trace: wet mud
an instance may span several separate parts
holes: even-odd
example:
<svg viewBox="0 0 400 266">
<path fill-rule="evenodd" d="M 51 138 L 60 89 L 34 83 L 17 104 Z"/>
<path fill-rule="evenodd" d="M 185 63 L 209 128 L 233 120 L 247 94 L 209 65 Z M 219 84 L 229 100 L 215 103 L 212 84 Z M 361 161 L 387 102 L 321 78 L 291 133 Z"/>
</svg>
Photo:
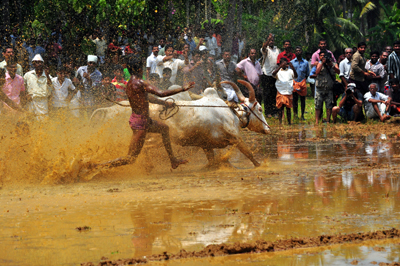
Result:
<svg viewBox="0 0 400 266">
<path fill-rule="evenodd" d="M 78 265 L 84 262 L 114 262 L 122 258 L 138 258 L 151 264 L 182 265 L 234 265 L 238 261 L 244 265 L 348 265 L 356 259 L 359 265 L 366 265 L 373 261 L 387 263 L 398 261 L 400 239 L 392 238 L 392 242 L 367 244 L 370 240 L 356 240 L 354 245 L 322 243 L 317 236 L 345 236 L 360 232 L 381 232 L 398 227 L 400 216 L 398 209 L 400 201 L 400 127 L 387 124 L 320 126 L 278 127 L 265 137 L 243 129 L 243 138 L 261 165 L 258 169 L 234 147 L 216 151 L 216 157 L 229 162 L 217 169 L 204 169 L 208 162 L 203 151 L 197 148 L 173 146 L 178 158 L 187 158 L 191 162 L 173 171 L 158 135 L 150 134 L 142 153 L 135 164 L 113 169 L 94 172 L 82 178 L 78 171 L 82 163 L 109 160 L 126 154 L 131 133 L 125 120 L 116 124 L 92 127 L 82 122 L 31 124 L 29 136 L 18 132 L 12 124 L 0 128 L 0 221 L 3 225 L 0 235 L 0 265 Z M 269 248 L 275 252 L 256 252 Z M 200 253 L 207 257 L 190 257 Z M 159 262 L 148 258 L 167 259 Z M 179 255 L 181 259 L 170 259 Z"/>
<path fill-rule="evenodd" d="M 180 259 L 209 257 L 222 256 L 247 253 L 257 253 L 283 251 L 293 249 L 317 247 L 336 244 L 340 244 L 359 241 L 389 239 L 400 237 L 400 232 L 398 229 L 392 228 L 394 229 L 363 233 L 356 233 L 344 235 L 323 235 L 315 237 L 304 238 L 286 239 L 278 240 L 273 242 L 263 241 L 257 241 L 254 243 L 240 243 L 230 244 L 210 245 L 199 251 L 187 252 L 186 250 L 182 250 L 178 253 L 174 254 L 170 254 L 166 252 L 162 254 L 152 255 L 146 258 L 140 258 L 122 259 L 113 261 L 107 260 L 94 264 L 91 262 L 81 263 L 82 266 L 125 265 L 140 263 L 147 263 L 151 261 L 158 261 Z M 359 263 L 354 261 L 350 264 L 356 265 Z M 393 265 L 391 264 L 381 264 L 384 265 Z"/>
</svg>

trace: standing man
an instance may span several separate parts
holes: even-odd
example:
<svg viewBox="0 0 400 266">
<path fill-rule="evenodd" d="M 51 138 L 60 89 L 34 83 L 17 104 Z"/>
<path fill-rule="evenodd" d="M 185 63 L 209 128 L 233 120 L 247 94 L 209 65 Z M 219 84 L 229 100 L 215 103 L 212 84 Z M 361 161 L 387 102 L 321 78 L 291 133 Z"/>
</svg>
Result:
<svg viewBox="0 0 400 266">
<path fill-rule="evenodd" d="M 6 66 L 7 71 L 5 74 L 5 83 L 2 87 L 2 92 L 7 95 L 8 98 L 13 101 L 16 105 L 21 106 L 26 104 L 26 96 L 24 82 L 24 78 L 16 74 L 17 66 L 16 61 L 11 59 Z M 12 106 L 11 108 L 4 102 L 4 106 L 7 111 L 11 111 Z M 3 108 L 0 106 L 0 110 Z"/>
<path fill-rule="evenodd" d="M 172 169 L 176 169 L 179 165 L 187 163 L 187 160 L 180 160 L 175 157 L 172 150 L 169 133 L 169 127 L 162 122 L 154 121 L 149 117 L 149 102 L 171 107 L 174 105 L 153 97 L 149 97 L 148 93 L 161 97 L 165 97 L 179 93 L 190 89 L 195 85 L 192 83 L 178 89 L 162 91 L 146 82 L 141 80 L 142 74 L 142 65 L 140 61 L 135 61 L 128 63 L 128 68 L 132 76 L 129 82 L 128 82 L 126 91 L 132 110 L 132 114 L 129 120 L 129 124 L 133 132 L 133 134 L 129 148 L 128 155 L 102 164 L 94 165 L 92 167 L 100 166 L 107 167 L 116 167 L 129 164 L 134 163 L 141 151 L 144 144 L 147 133 L 158 133 L 162 135 L 163 143 L 170 160 Z"/>
<path fill-rule="evenodd" d="M 51 79 L 49 75 L 49 70 L 47 69 L 44 70 L 44 61 L 40 54 L 38 54 L 33 57 L 32 63 L 34 70 L 27 72 L 24 76 L 24 81 L 26 90 L 28 94 L 27 98 L 29 109 L 36 117 L 40 121 L 47 119 L 48 115 L 48 104 L 49 98 L 51 94 L 52 88 L 52 83 Z"/>
<path fill-rule="evenodd" d="M 389 55 L 393 52 L 393 50 L 392 46 L 387 46 L 386 45 L 385 50 Z"/>
<path fill-rule="evenodd" d="M 100 71 L 95 67 L 97 67 L 98 57 L 94 55 L 88 55 L 88 65 L 79 67 L 76 73 L 76 77 L 80 80 L 81 84 L 80 90 L 82 94 L 82 102 L 85 107 L 90 107 L 86 111 L 89 116 L 94 109 L 93 107 L 95 103 L 95 98 L 96 94 L 95 89 L 97 86 L 98 88 L 102 81 L 102 75 Z"/>
<path fill-rule="evenodd" d="M 307 94 L 307 89 L 306 80 L 310 73 L 309 66 L 307 60 L 302 58 L 302 49 L 300 46 L 296 46 L 295 52 L 296 58 L 291 61 L 291 65 L 294 69 L 297 74 L 297 78 L 294 79 L 293 86 L 294 90 L 293 95 L 293 107 L 294 119 L 298 119 L 298 99 L 300 96 L 301 108 L 301 120 L 305 120 L 304 116 L 305 110 L 305 98 Z"/>
<path fill-rule="evenodd" d="M 223 57 L 224 58 L 216 62 L 216 66 L 218 69 L 220 73 L 221 81 L 227 81 L 234 82 L 235 78 L 235 74 L 236 64 L 232 61 L 231 60 L 231 54 L 230 50 L 225 50 L 222 55 Z M 238 98 L 234 90 L 231 85 L 227 84 L 220 84 L 223 88 L 227 95 L 227 101 L 234 102 L 238 103 Z"/>
<path fill-rule="evenodd" d="M 395 78 L 400 79 L 400 41 L 396 41 L 393 45 L 393 52 L 389 54 L 388 60 L 387 64 L 388 72 L 390 79 L 391 79 Z"/>
<path fill-rule="evenodd" d="M 277 64 L 280 64 L 280 59 L 282 58 L 286 58 L 288 62 L 289 62 L 295 58 L 297 56 L 293 53 L 292 52 L 292 48 L 290 40 L 285 40 L 283 43 L 284 51 L 279 54 L 277 58 Z"/>
<path fill-rule="evenodd" d="M 159 74 L 160 78 L 163 78 L 163 69 L 167 67 L 172 69 L 173 59 L 173 53 L 174 49 L 172 45 L 173 44 L 168 44 L 164 47 L 165 49 L 165 55 L 161 55 L 160 52 L 156 59 L 157 69 L 157 73 Z"/>
<path fill-rule="evenodd" d="M 193 55 L 193 62 L 192 62 L 184 67 L 183 71 L 184 75 L 184 81 L 185 83 L 193 81 L 196 83 L 191 91 L 192 92 L 197 94 L 201 94 L 208 86 L 207 80 L 206 77 L 206 68 L 205 64 L 207 63 L 202 60 L 202 52 L 198 50 L 194 50 Z"/>
<path fill-rule="evenodd" d="M 378 61 L 379 57 L 379 53 L 378 51 L 374 51 L 370 53 L 371 59 L 367 61 L 365 67 L 366 71 L 374 73 L 375 74 L 367 78 L 368 85 L 371 83 L 376 83 L 378 86 L 378 91 L 382 93 L 384 93 L 385 80 L 383 79 L 387 78 L 385 73 L 384 66 Z"/>
<path fill-rule="evenodd" d="M 330 122 L 331 115 L 333 106 L 333 85 L 335 73 L 339 73 L 338 65 L 334 63 L 327 51 L 321 50 L 319 53 L 320 61 L 315 69 L 315 73 L 311 72 L 309 76 L 316 79 L 315 87 L 316 85 L 315 94 L 315 112 L 316 124 L 318 125 L 320 118 L 321 120 L 323 104 L 325 102 L 326 111 L 327 115 L 327 121 Z"/>
<path fill-rule="evenodd" d="M 157 64 L 156 60 L 159 52 L 159 49 L 157 45 L 153 45 L 151 55 L 147 58 L 146 63 L 146 80 L 148 80 L 150 76 L 150 74 L 155 73 L 157 73 Z"/>
<path fill-rule="evenodd" d="M 320 60 L 319 54 L 321 50 L 327 51 L 327 52 L 331 54 L 332 61 L 335 63 L 336 63 L 336 60 L 333 54 L 330 50 L 327 50 L 327 42 L 325 39 L 321 39 L 318 44 L 319 48 L 312 56 L 311 61 L 311 66 L 317 66 Z"/>
<path fill-rule="evenodd" d="M 351 60 L 353 53 L 353 52 L 352 48 L 346 48 L 345 51 L 345 59 L 344 59 L 340 62 L 339 67 L 340 72 L 339 76 L 342 82 L 342 85 L 347 89 L 348 84 L 349 82 L 351 67 Z"/>
<path fill-rule="evenodd" d="M 7 64 L 10 60 L 14 60 L 15 58 L 14 50 L 12 46 L 5 46 L 2 54 L 4 58 L 5 59 L 1 62 L 0 63 L 0 68 L 5 69 Z M 17 74 L 22 77 L 23 75 L 23 69 L 21 65 L 17 64 L 17 69 L 16 74 Z"/>
<path fill-rule="evenodd" d="M 360 42 L 359 44 L 358 42 L 358 47 L 357 51 L 353 56 L 351 61 L 351 65 L 350 78 L 351 82 L 356 84 L 356 88 L 363 94 L 364 94 L 368 91 L 368 87 L 365 82 L 365 78 L 373 76 L 374 74 L 367 72 L 365 68 L 366 61 L 364 57 L 364 55 L 366 48 L 366 43 L 364 42 Z"/>
<path fill-rule="evenodd" d="M 255 92 L 256 92 L 256 98 L 258 102 L 262 102 L 262 92 L 259 85 L 260 81 L 260 77 L 262 74 L 262 72 L 260 64 L 256 59 L 256 49 L 252 48 L 248 54 L 248 58 L 244 59 L 237 64 L 236 71 L 239 76 L 250 82 L 250 83 L 253 87 Z M 248 97 L 249 95 L 247 91 L 243 92 L 243 93 L 245 97 Z"/>
<path fill-rule="evenodd" d="M 272 117 L 272 115 L 277 115 L 278 111 L 276 107 L 276 96 L 277 90 L 275 86 L 275 79 L 272 75 L 272 72 L 276 69 L 277 65 L 277 59 L 280 52 L 279 48 L 274 45 L 274 36 L 271 32 L 267 39 L 264 43 L 261 49 L 262 56 L 262 71 L 263 73 L 261 77 L 261 84 L 263 92 L 264 109 L 266 117 Z"/>
<path fill-rule="evenodd" d="M 214 31 L 211 26 L 208 33 L 208 36 L 203 39 L 206 41 L 206 45 L 207 49 L 208 50 L 210 54 L 215 56 L 217 55 L 218 47 L 217 39 L 212 35 L 214 35 Z"/>
</svg>

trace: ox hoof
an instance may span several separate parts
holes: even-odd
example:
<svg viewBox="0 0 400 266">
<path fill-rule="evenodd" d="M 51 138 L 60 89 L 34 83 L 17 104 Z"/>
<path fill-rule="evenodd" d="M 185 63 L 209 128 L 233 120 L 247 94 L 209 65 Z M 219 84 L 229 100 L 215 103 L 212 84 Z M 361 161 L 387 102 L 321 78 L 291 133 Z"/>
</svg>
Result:
<svg viewBox="0 0 400 266">
<path fill-rule="evenodd" d="M 172 162 L 171 163 L 172 169 L 176 169 L 179 165 L 188 163 L 188 160 L 182 160 L 176 159 Z"/>
<path fill-rule="evenodd" d="M 261 166 L 261 164 L 257 162 L 253 162 L 253 163 L 255 167 L 256 168 Z"/>
</svg>

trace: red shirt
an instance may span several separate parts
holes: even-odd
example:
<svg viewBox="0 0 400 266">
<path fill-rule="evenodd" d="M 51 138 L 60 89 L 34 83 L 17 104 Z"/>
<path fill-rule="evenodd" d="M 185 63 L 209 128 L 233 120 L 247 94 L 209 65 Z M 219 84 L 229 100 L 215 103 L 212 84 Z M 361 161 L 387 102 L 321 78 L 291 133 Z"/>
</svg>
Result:
<svg viewBox="0 0 400 266">
<path fill-rule="evenodd" d="M 277 62 L 278 66 L 280 63 L 280 59 L 283 57 L 287 59 L 288 61 L 289 62 L 297 57 L 296 56 L 294 53 L 286 53 L 286 51 L 284 51 L 280 53 L 277 58 Z"/>
</svg>

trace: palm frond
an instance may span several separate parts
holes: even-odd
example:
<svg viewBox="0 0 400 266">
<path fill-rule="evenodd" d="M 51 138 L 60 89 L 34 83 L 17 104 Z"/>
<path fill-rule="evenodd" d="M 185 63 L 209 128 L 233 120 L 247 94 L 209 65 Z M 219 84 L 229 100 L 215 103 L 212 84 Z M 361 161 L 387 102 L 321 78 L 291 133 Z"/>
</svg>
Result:
<svg viewBox="0 0 400 266">
<path fill-rule="evenodd" d="M 363 8 L 361 11 L 359 18 L 360 16 L 360 18 L 364 15 L 373 10 L 377 7 L 376 6 L 374 3 L 370 2 L 368 2 Z"/>
</svg>

